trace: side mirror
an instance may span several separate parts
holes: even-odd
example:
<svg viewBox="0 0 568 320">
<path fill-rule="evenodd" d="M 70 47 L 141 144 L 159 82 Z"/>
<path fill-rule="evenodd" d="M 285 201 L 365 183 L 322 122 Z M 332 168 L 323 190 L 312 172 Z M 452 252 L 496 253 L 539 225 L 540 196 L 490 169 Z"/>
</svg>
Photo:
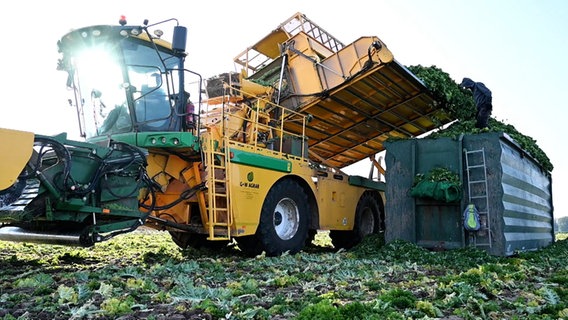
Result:
<svg viewBox="0 0 568 320">
<path fill-rule="evenodd" d="M 183 52 L 186 50 L 187 32 L 187 28 L 182 26 L 175 26 L 174 29 L 173 36 L 173 40 L 172 47 L 175 51 L 179 51 Z"/>
</svg>

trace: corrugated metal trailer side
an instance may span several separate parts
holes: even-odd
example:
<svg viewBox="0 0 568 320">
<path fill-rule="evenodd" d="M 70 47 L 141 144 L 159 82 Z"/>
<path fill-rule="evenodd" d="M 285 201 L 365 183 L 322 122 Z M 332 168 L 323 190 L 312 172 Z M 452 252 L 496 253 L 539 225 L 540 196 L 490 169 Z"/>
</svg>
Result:
<svg viewBox="0 0 568 320">
<path fill-rule="evenodd" d="M 507 135 L 503 133 L 486 133 L 475 135 L 465 135 L 463 141 L 464 148 L 468 150 L 485 149 L 486 158 L 489 206 L 492 231 L 492 245 L 488 252 L 497 255 L 511 255 L 519 251 L 534 250 L 546 246 L 554 241 L 554 228 L 552 193 L 552 179 L 550 173 L 546 171 L 524 150 Z"/>
</svg>

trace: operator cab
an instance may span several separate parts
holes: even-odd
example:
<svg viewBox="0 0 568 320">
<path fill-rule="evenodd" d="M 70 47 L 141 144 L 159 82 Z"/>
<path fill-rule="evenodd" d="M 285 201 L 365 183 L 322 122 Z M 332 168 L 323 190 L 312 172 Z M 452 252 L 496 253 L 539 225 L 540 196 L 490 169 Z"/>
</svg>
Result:
<svg viewBox="0 0 568 320">
<path fill-rule="evenodd" d="M 176 20 L 170 19 L 149 26 L 146 20 L 142 26 L 126 26 L 126 20 L 122 17 L 119 26 L 100 25 L 77 29 L 66 34 L 58 43 L 59 50 L 62 56 L 59 60 L 58 70 L 66 71 L 68 75 L 67 85 L 72 91 L 79 119 L 81 135 L 89 139 L 98 137 L 129 133 L 187 131 L 188 127 L 187 119 L 195 116 L 188 114 L 187 104 L 189 96 L 188 90 L 184 85 L 186 70 L 184 70 L 186 28 L 175 24 L 172 44 L 161 39 L 163 31 L 155 29 L 156 25 Z M 150 29 L 154 31 L 152 35 Z"/>
</svg>

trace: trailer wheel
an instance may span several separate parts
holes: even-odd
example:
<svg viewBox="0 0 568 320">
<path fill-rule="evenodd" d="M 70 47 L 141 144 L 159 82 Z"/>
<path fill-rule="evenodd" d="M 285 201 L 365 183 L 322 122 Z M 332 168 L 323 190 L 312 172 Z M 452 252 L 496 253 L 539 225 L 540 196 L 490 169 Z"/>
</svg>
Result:
<svg viewBox="0 0 568 320">
<path fill-rule="evenodd" d="M 371 192 L 365 192 L 362 196 L 357 205 L 356 210 L 354 226 L 353 230 L 348 231 L 334 230 L 330 230 L 330 236 L 332 243 L 337 250 L 342 248 L 349 249 L 360 243 L 365 236 L 380 232 L 380 209 L 377 201 Z"/>
<path fill-rule="evenodd" d="M 279 182 L 272 187 L 265 199 L 261 212 L 259 225 L 256 233 L 254 237 L 248 237 L 236 238 L 237 242 L 242 250 L 249 254 L 259 254 L 263 251 L 269 256 L 277 256 L 287 251 L 293 254 L 299 252 L 305 245 L 308 234 L 309 216 L 308 199 L 303 189 L 297 182 L 288 179 Z"/>
</svg>

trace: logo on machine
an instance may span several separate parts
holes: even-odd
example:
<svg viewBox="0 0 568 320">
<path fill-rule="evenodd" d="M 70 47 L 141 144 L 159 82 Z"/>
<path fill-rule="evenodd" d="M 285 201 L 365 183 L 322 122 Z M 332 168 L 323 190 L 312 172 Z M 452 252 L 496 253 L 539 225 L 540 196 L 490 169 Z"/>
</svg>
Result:
<svg viewBox="0 0 568 320">
<path fill-rule="evenodd" d="M 259 184 L 257 183 L 253 183 L 254 178 L 254 174 L 253 172 L 249 172 L 246 177 L 247 181 L 241 181 L 240 183 L 240 187 L 250 188 L 257 189 L 259 188 Z"/>
</svg>

